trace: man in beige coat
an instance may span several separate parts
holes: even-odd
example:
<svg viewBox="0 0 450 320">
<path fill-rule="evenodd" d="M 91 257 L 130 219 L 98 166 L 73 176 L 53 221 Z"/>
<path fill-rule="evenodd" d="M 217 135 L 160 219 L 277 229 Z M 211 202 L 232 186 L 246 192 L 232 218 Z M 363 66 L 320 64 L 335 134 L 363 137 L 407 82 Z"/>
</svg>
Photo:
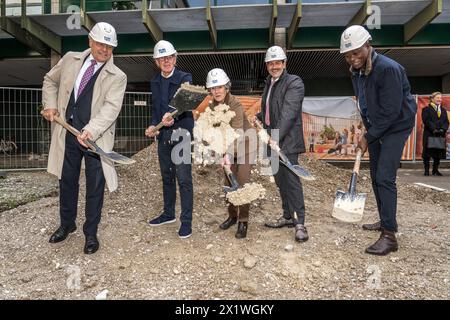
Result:
<svg viewBox="0 0 450 320">
<path fill-rule="evenodd" d="M 48 164 L 48 172 L 56 175 L 60 180 L 60 226 L 50 238 L 49 243 L 56 243 L 65 240 L 69 233 L 76 231 L 76 222 L 81 164 L 84 157 L 86 180 L 86 203 L 85 210 L 86 220 L 82 229 L 86 238 L 84 253 L 89 254 L 95 253 L 99 247 L 97 232 L 102 210 L 105 181 L 110 192 L 116 190 L 118 185 L 116 173 L 112 162 L 88 151 L 85 144 L 86 139 L 94 140 L 104 151 L 111 151 L 114 145 L 115 123 L 121 108 L 128 78 L 113 62 L 112 51 L 117 45 L 117 38 L 115 30 L 109 23 L 99 22 L 94 26 L 89 34 L 89 48 L 83 52 L 69 52 L 45 75 L 43 85 L 43 116 L 49 121 L 54 121 L 54 116 L 59 116 L 82 133 L 76 137 L 58 125 L 53 126 L 52 136 Z"/>
</svg>

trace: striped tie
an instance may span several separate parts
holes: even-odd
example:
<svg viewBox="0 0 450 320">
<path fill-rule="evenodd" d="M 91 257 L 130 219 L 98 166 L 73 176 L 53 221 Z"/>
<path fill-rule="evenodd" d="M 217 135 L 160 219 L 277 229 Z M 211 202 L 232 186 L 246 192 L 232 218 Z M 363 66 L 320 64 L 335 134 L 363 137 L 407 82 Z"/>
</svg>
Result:
<svg viewBox="0 0 450 320">
<path fill-rule="evenodd" d="M 78 98 L 85 87 L 92 77 L 93 76 L 96 64 L 97 63 L 95 59 L 92 59 L 91 61 L 91 65 L 87 68 L 81 80 L 77 95 L 77 100 Z"/>
</svg>

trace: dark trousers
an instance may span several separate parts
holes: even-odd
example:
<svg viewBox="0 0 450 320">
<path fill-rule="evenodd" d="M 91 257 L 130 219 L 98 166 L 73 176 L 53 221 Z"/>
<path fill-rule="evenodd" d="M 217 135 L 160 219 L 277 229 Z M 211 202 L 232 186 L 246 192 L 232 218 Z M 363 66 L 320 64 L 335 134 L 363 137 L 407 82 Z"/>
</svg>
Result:
<svg viewBox="0 0 450 320">
<path fill-rule="evenodd" d="M 440 162 L 440 158 L 439 156 L 435 156 L 431 157 L 431 156 L 425 153 L 423 153 L 422 158 L 423 156 L 424 170 L 425 172 L 429 172 L 431 158 L 433 158 L 433 164 L 432 173 L 434 173 L 438 171 L 438 169 Z"/>
<path fill-rule="evenodd" d="M 100 157 L 93 153 L 89 152 L 79 144 L 75 136 L 67 132 L 65 142 L 65 149 L 64 160 L 61 178 L 59 182 L 60 188 L 60 212 L 61 226 L 68 227 L 75 225 L 77 210 L 79 190 L 79 182 L 82 159 L 85 158 L 86 195 L 85 214 L 86 220 L 83 226 L 83 231 L 86 236 L 96 235 L 101 216 L 101 212 L 103 204 L 105 181 L 101 164 Z"/>
<path fill-rule="evenodd" d="M 279 189 L 282 202 L 283 214 L 284 218 L 289 219 L 293 219 L 295 224 L 299 223 L 304 225 L 305 219 L 305 208 L 302 184 L 300 178 L 282 164 L 280 162 L 278 172 L 274 174 L 275 181 Z M 298 165 L 298 154 L 287 155 L 290 162 L 294 165 Z M 297 215 L 297 220 L 294 219 L 294 210 Z"/>
<path fill-rule="evenodd" d="M 241 187 L 245 184 L 249 182 L 250 178 L 251 170 L 251 164 L 247 163 L 243 164 L 236 164 L 237 160 L 236 158 L 231 166 L 231 170 L 235 175 L 238 182 Z M 238 221 L 244 222 L 248 222 L 250 204 L 246 204 L 238 206 L 236 206 L 230 203 L 228 209 L 229 217 L 234 218 L 238 218 Z M 228 179 L 225 174 L 225 184 L 230 187 L 230 183 Z"/>
<path fill-rule="evenodd" d="M 396 218 L 397 206 L 397 197 L 396 176 L 399 166 L 405 143 L 412 130 L 408 130 L 388 135 L 372 143 L 368 147 L 370 158 L 370 170 L 373 188 L 376 200 L 381 223 L 381 227 L 389 231 L 397 231 L 397 222 Z"/>
<path fill-rule="evenodd" d="M 176 183 L 175 179 L 177 179 L 180 193 L 181 203 L 181 214 L 180 219 L 182 223 L 191 223 L 192 219 L 193 205 L 193 194 L 192 171 L 192 166 L 190 161 L 188 164 L 183 163 L 175 165 L 172 160 L 171 155 L 173 149 L 178 142 L 171 142 L 171 130 L 163 130 L 160 134 L 162 135 L 158 143 L 158 151 L 159 161 L 163 184 L 164 214 L 175 219 L 176 190 Z M 188 139 L 187 137 L 183 137 L 183 139 Z"/>
</svg>

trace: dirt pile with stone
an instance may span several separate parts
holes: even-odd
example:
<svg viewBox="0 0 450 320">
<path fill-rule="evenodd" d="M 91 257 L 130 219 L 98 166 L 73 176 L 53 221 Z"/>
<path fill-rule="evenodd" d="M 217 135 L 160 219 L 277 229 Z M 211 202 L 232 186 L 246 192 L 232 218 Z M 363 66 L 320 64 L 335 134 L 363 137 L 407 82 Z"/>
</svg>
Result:
<svg viewBox="0 0 450 320">
<path fill-rule="evenodd" d="M 177 233 L 179 226 L 179 198 L 177 193 L 177 222 L 159 227 L 149 227 L 148 220 L 163 211 L 162 188 L 156 145 L 152 145 L 134 156 L 135 164 L 118 168 L 120 187 L 115 193 L 106 193 L 102 220 L 99 230 L 100 250 L 94 255 L 83 255 L 84 236 L 81 229 L 84 219 L 84 178 L 81 183 L 78 230 L 62 243 L 50 244 L 48 239 L 59 223 L 59 205 L 57 197 L 47 197 L 0 213 L 0 299 L 94 299 L 98 296 L 103 299 L 400 299 L 449 299 L 450 285 L 450 218 L 450 195 L 399 183 L 398 215 L 399 225 L 398 239 L 400 250 L 385 257 L 369 256 L 363 250 L 378 238 L 379 233 L 363 231 L 360 224 L 377 220 L 376 207 L 367 170 L 362 170 L 357 190 L 368 194 L 363 221 L 357 224 L 345 224 L 330 217 L 336 190 L 348 188 L 351 171 L 334 167 L 325 163 L 301 157 L 300 161 L 317 179 L 303 182 L 306 207 L 306 224 L 310 237 L 307 243 L 295 243 L 293 228 L 271 229 L 264 227 L 264 222 L 281 214 L 281 201 L 272 178 L 254 173 L 251 182 L 260 183 L 266 190 L 266 197 L 252 203 L 247 239 L 235 239 L 235 226 L 224 232 L 217 227 L 227 217 L 225 196 L 222 190 L 224 178 L 222 169 L 217 165 L 193 167 L 194 191 L 193 236 L 187 239 L 179 239 Z M 39 185 L 39 179 L 35 175 L 34 181 Z M 46 174 L 38 173 L 43 177 L 50 177 Z"/>
</svg>

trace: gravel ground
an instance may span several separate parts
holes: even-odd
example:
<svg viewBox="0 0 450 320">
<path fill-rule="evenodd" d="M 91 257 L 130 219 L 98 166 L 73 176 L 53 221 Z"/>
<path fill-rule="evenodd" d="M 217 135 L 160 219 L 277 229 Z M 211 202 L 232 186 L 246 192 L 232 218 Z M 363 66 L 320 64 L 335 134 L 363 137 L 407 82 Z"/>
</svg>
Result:
<svg viewBox="0 0 450 320">
<path fill-rule="evenodd" d="M 235 227 L 223 232 L 217 227 L 226 217 L 226 207 L 221 188 L 223 181 L 221 168 L 197 167 L 193 171 L 195 199 L 192 237 L 180 240 L 177 235 L 179 222 L 159 227 L 148 227 L 147 220 L 162 211 L 162 188 L 155 144 L 135 155 L 136 163 L 119 169 L 120 188 L 115 192 L 106 195 L 102 221 L 99 230 L 100 250 L 94 255 L 83 255 L 84 237 L 82 233 L 84 188 L 83 181 L 79 207 L 78 230 L 62 243 L 50 245 L 48 238 L 58 225 L 58 198 L 50 196 L 0 213 L 0 299 L 96 299 L 135 299 L 450 299 L 450 195 L 402 183 L 398 184 L 399 251 L 384 257 L 371 256 L 364 253 L 365 248 L 378 238 L 378 232 L 363 231 L 360 224 L 376 221 L 376 208 L 367 171 L 362 172 L 357 190 L 368 193 L 363 221 L 359 224 L 344 224 L 330 217 L 336 190 L 347 188 L 351 170 L 340 169 L 321 162 L 302 158 L 301 162 L 316 176 L 317 180 L 303 182 L 307 213 L 306 223 L 311 239 L 305 243 L 295 243 L 293 229 L 268 229 L 263 226 L 265 220 L 280 215 L 281 205 L 275 184 L 268 178 L 253 174 L 253 182 L 261 183 L 267 190 L 266 198 L 252 204 L 247 238 L 240 240 L 234 238 Z M 41 196 L 55 195 L 58 180 L 45 173 L 10 173 L 7 179 L 0 180 L 0 196 L 7 199 L 17 193 L 26 194 L 31 190 L 39 190 Z"/>
</svg>

